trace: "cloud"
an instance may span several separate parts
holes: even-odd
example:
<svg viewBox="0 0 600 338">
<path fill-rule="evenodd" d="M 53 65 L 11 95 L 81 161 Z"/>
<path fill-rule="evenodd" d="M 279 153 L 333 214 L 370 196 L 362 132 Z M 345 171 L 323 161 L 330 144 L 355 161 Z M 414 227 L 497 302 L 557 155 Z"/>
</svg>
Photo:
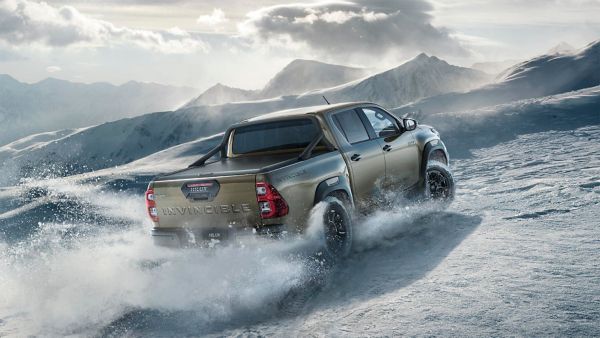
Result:
<svg viewBox="0 0 600 338">
<path fill-rule="evenodd" d="M 222 9 L 218 8 L 215 8 L 210 15 L 202 15 L 197 18 L 196 22 L 200 24 L 208 26 L 215 29 L 219 26 L 229 21 L 226 17 L 225 13 Z"/>
<path fill-rule="evenodd" d="M 430 13 L 434 8 L 424 0 L 357 0 L 351 2 L 341 1 L 298 4 L 287 4 L 263 8 L 248 14 L 247 20 L 239 25 L 239 29 L 242 34 L 261 42 L 303 44 L 316 51 L 333 56 L 360 54 L 375 56 L 397 52 L 407 54 L 421 51 L 439 55 L 466 56 L 469 52 L 444 29 L 434 27 L 431 23 L 432 18 Z"/>
<path fill-rule="evenodd" d="M 9 49 L 4 49 L 1 45 L 0 47 L 0 62 L 18 61 L 25 60 L 26 60 L 26 58 L 19 54 Z"/>
<path fill-rule="evenodd" d="M 54 73 L 59 72 L 63 69 L 61 67 L 57 66 L 49 66 L 45 68 L 48 73 Z"/>
<path fill-rule="evenodd" d="M 73 7 L 67 6 L 56 8 L 44 2 L 39 3 L 27 0 L 1 0 L 0 5 L 0 39 L 14 45 L 24 45 L 36 43 L 52 47 L 62 47 L 74 45 L 88 45 L 105 46 L 118 44 L 127 45 L 134 45 L 142 48 L 170 54 L 190 53 L 200 50 L 206 50 L 206 44 L 196 37 L 187 32 L 181 30 L 157 31 L 142 30 L 116 26 L 109 22 L 92 18 L 83 14 Z"/>
</svg>

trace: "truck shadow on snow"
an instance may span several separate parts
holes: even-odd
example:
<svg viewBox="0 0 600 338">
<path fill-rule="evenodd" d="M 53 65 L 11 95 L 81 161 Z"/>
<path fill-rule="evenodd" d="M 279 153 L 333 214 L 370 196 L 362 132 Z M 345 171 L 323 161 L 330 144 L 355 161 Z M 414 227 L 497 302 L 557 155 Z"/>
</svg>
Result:
<svg viewBox="0 0 600 338">
<path fill-rule="evenodd" d="M 336 308 L 352 302 L 380 296 L 407 286 L 420 279 L 440 263 L 472 232 L 481 224 L 481 217 L 442 211 L 400 219 L 389 213 L 372 216 L 358 224 L 362 231 L 357 231 L 353 252 L 347 259 L 332 266 L 328 273 L 323 275 L 323 279 L 311 281 L 298 290 L 291 290 L 292 296 L 282 309 L 284 314 L 296 315 L 320 309 L 332 307 Z"/>
<path fill-rule="evenodd" d="M 362 233 L 356 240 L 355 251 L 346 259 L 333 265 L 319 264 L 320 260 L 308 258 L 307 263 L 310 274 L 301 284 L 291 290 L 275 303 L 262 305 L 260 310 L 241 309 L 224 320 L 205 322 L 201 315 L 190 311 L 179 311 L 167 312 L 154 309 L 134 309 L 107 325 L 100 334 L 104 336 L 119 336 L 126 334 L 135 336 L 160 335 L 173 336 L 190 334 L 229 334 L 226 332 L 242 330 L 252 334 L 251 327 L 258 324 L 284 320 L 289 320 L 320 309 L 335 308 L 358 301 L 380 296 L 403 288 L 420 279 L 437 266 L 481 223 L 481 217 L 448 212 L 435 212 L 415 217 L 410 217 L 394 221 L 394 215 L 388 215 L 385 227 L 377 230 L 384 232 L 374 235 Z M 368 222 L 356 226 L 369 226 Z M 394 224 L 398 227 L 387 227 Z"/>
<path fill-rule="evenodd" d="M 364 243 L 358 243 L 358 247 L 348 259 L 334 268 L 325 287 L 316 295 L 315 300 L 308 306 L 313 309 L 328 307 L 337 307 L 358 300 L 364 300 L 386 294 L 407 286 L 420 279 L 436 267 L 468 236 L 478 227 L 482 220 L 480 216 L 473 216 L 443 211 L 424 215 L 405 221 L 399 221 L 398 228 L 386 231 L 380 236 L 369 239 Z"/>
</svg>

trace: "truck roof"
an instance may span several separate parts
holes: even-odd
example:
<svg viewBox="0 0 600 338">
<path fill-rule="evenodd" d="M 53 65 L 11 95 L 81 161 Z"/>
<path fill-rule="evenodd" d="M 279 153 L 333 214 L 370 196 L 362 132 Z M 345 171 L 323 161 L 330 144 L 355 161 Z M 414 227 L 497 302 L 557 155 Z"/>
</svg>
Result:
<svg viewBox="0 0 600 338">
<path fill-rule="evenodd" d="M 280 118 L 293 117 L 297 117 L 305 115 L 312 115 L 321 114 L 330 111 L 352 106 L 363 104 L 372 104 L 369 102 L 345 102 L 343 103 L 338 103 L 334 104 L 313 106 L 296 108 L 288 109 L 274 112 L 262 115 L 255 117 L 242 121 L 242 123 L 246 122 L 250 122 L 273 119 Z"/>
</svg>

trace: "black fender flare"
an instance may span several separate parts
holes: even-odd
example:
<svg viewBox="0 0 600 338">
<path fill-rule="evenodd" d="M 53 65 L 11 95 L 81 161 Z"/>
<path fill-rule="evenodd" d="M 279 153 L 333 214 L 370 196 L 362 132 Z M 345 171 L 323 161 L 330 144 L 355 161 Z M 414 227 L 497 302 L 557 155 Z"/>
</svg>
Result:
<svg viewBox="0 0 600 338">
<path fill-rule="evenodd" d="M 340 191 L 344 193 L 348 196 L 348 203 L 350 203 L 350 207 L 354 207 L 352 191 L 350 183 L 348 177 L 344 175 L 337 176 L 331 177 L 319 183 L 315 192 L 314 205 L 324 200 L 327 196 L 332 195 L 335 191 Z"/>
<path fill-rule="evenodd" d="M 435 151 L 439 150 L 443 152 L 446 158 L 447 166 L 449 163 L 449 158 L 447 150 L 445 144 L 439 139 L 434 139 L 436 140 L 429 141 L 424 147 L 422 152 L 422 156 L 420 170 L 420 182 L 424 187 L 425 180 L 425 176 L 429 158 L 431 154 Z"/>
</svg>

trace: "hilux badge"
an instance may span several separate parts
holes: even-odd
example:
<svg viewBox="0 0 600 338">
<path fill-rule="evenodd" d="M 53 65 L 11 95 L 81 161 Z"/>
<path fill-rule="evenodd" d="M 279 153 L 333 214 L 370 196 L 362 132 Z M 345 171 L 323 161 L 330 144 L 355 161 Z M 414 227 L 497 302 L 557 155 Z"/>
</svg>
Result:
<svg viewBox="0 0 600 338">
<path fill-rule="evenodd" d="M 215 180 L 208 181 L 204 181 L 190 182 L 185 184 L 181 187 L 181 191 L 187 199 L 195 201 L 211 201 L 215 198 L 219 191 L 220 187 L 219 183 Z"/>
</svg>

